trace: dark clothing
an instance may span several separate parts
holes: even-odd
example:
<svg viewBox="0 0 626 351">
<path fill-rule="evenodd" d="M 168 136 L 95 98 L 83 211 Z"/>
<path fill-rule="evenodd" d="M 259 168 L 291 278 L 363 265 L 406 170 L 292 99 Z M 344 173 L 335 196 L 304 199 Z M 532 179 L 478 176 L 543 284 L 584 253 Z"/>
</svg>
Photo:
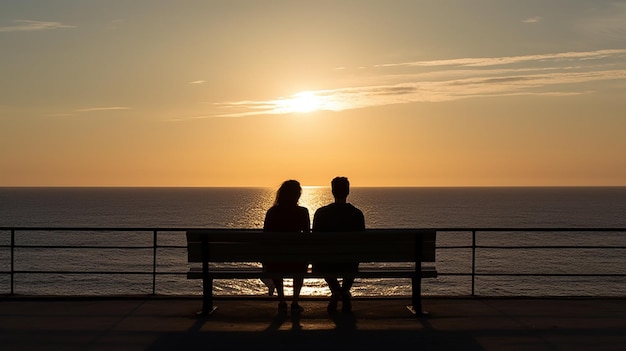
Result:
<svg viewBox="0 0 626 351">
<path fill-rule="evenodd" d="M 313 232 L 320 232 L 337 231 L 346 232 L 361 231 L 365 230 L 365 223 L 364 216 L 361 210 L 348 203 L 333 203 L 320 208 L 315 213 L 313 223 Z M 336 270 L 343 270 L 354 271 L 358 270 L 358 262 L 352 263 L 313 263 L 313 270 L 316 272 L 324 272 Z"/>
<path fill-rule="evenodd" d="M 318 231 L 322 232 L 327 231 L 361 231 L 365 229 L 365 224 L 363 212 L 351 204 L 347 203 L 333 203 L 320 208 L 315 213 L 313 223 L 313 231 Z"/>
<path fill-rule="evenodd" d="M 310 232 L 310 219 L 308 209 L 300 206 L 285 206 L 275 205 L 267 211 L 264 223 L 264 231 L 287 232 L 301 232 L 306 233 Z"/>
<path fill-rule="evenodd" d="M 310 219 L 308 209 L 300 206 L 283 206 L 277 205 L 272 207 L 267 211 L 264 223 L 264 231 L 269 232 L 293 232 L 310 233 Z M 306 272 L 308 264 L 307 262 L 264 262 L 263 266 L 266 271 Z"/>
</svg>

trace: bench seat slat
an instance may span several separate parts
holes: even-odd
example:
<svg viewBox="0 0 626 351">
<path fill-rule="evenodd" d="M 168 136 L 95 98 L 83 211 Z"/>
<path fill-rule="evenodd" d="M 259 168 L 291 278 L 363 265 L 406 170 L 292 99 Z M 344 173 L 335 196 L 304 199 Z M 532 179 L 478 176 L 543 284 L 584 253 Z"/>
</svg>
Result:
<svg viewBox="0 0 626 351">
<path fill-rule="evenodd" d="M 281 277 L 290 278 L 294 276 L 294 273 L 268 272 L 264 272 L 261 268 L 249 267 L 244 267 L 240 268 L 224 268 L 212 269 L 208 275 L 213 279 L 249 279 L 272 278 L 277 278 Z M 414 269 L 410 267 L 378 268 L 370 268 L 368 267 L 355 272 L 354 276 L 358 278 L 411 278 L 414 274 Z M 342 273 L 321 273 L 309 272 L 304 274 L 304 278 L 323 278 L 329 276 L 342 276 L 347 275 Z M 199 267 L 192 267 L 187 274 L 187 279 L 202 279 L 202 269 Z M 435 267 L 422 267 L 421 271 L 423 278 L 433 278 L 438 276 Z"/>
<path fill-rule="evenodd" d="M 280 253 L 280 261 L 285 262 L 317 262 L 321 263 L 326 262 L 406 262 L 415 256 L 414 255 L 390 253 L 369 253 L 369 254 L 350 252 L 337 253 L 332 255 L 308 254 L 300 252 Z M 234 252 L 231 254 L 224 252 L 216 253 L 210 262 L 222 263 L 233 262 L 276 262 L 277 253 L 256 253 Z M 203 262 L 201 261 L 190 260 L 190 262 Z M 423 262 L 433 262 L 430 260 L 423 260 Z"/>
<path fill-rule="evenodd" d="M 210 237 L 212 242 L 231 242 L 234 240 L 242 242 L 248 242 L 256 240 L 266 241 L 269 240 L 275 240 L 279 242 L 287 238 L 295 236 L 307 237 L 308 236 L 315 236 L 328 239 L 337 242 L 344 240 L 354 243 L 354 236 L 355 232 L 316 232 L 309 234 L 305 234 L 285 232 L 274 232 L 268 233 L 258 229 L 199 229 L 187 231 L 187 238 L 188 242 L 199 242 L 205 237 Z M 426 241 L 435 241 L 436 237 L 435 231 L 431 230 L 401 229 L 368 229 L 364 232 L 358 232 L 359 239 L 365 240 L 369 237 L 379 238 L 382 236 L 394 241 L 409 235 L 419 234 Z"/>
</svg>

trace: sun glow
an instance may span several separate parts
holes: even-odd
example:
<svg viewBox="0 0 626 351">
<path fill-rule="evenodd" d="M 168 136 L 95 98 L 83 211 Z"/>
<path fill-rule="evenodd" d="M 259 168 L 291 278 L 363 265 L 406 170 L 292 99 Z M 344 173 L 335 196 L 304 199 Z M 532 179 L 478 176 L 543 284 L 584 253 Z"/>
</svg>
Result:
<svg viewBox="0 0 626 351">
<path fill-rule="evenodd" d="M 279 108 L 283 113 L 303 113 L 312 112 L 320 109 L 320 101 L 319 97 L 312 92 L 308 91 L 304 91 L 293 95 L 289 98 L 284 99 L 278 102 Z"/>
<path fill-rule="evenodd" d="M 231 108 L 233 112 L 215 115 L 217 117 L 239 117 L 252 115 L 271 114 L 290 114 L 299 113 L 301 114 L 318 111 L 340 111 L 352 108 L 358 108 L 353 102 L 354 98 L 343 92 L 330 90 L 321 90 L 317 91 L 303 91 L 286 97 L 282 97 L 272 100 L 244 101 L 225 103 L 217 103 L 225 108 Z"/>
</svg>

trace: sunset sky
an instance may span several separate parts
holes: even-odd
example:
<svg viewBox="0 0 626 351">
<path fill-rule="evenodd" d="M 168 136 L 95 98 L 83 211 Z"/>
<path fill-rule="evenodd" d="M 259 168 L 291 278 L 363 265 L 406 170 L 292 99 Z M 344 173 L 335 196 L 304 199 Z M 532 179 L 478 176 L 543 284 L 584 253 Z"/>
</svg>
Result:
<svg viewBox="0 0 626 351">
<path fill-rule="evenodd" d="M 0 0 L 0 186 L 274 186 L 286 179 L 297 179 L 304 185 L 328 185 L 333 176 L 348 176 L 354 186 L 547 186 L 626 185 L 626 1 L 593 0 L 305 1 L 256 1 Z"/>
</svg>

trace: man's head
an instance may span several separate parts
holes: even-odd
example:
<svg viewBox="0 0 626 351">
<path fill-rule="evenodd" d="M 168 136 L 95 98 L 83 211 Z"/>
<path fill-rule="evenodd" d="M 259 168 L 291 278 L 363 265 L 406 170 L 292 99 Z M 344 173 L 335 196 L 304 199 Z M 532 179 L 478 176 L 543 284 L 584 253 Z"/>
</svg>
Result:
<svg viewBox="0 0 626 351">
<path fill-rule="evenodd" d="M 345 177 L 335 177 L 331 182 L 332 193 L 336 201 L 345 201 L 349 193 L 349 180 Z"/>
</svg>

